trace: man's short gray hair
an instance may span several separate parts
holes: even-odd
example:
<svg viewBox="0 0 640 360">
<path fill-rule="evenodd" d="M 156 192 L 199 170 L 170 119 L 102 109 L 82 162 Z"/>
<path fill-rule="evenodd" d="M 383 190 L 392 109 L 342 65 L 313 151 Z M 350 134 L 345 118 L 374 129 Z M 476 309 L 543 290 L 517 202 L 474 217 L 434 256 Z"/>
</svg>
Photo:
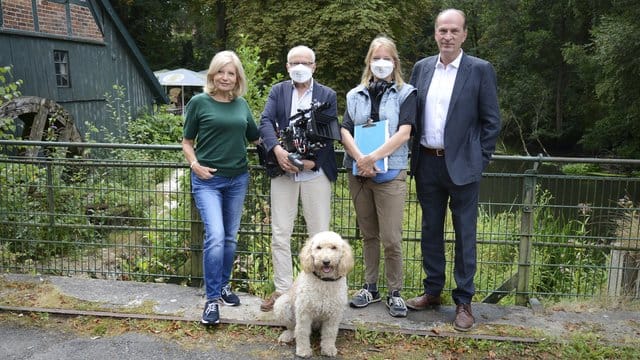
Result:
<svg viewBox="0 0 640 360">
<path fill-rule="evenodd" d="M 314 51 L 310 48 L 306 46 L 302 45 L 299 45 L 294 47 L 289 50 L 287 57 L 287 62 L 289 62 L 292 57 L 296 55 L 303 54 L 310 55 L 311 57 L 311 61 L 315 63 L 315 55 Z"/>
</svg>

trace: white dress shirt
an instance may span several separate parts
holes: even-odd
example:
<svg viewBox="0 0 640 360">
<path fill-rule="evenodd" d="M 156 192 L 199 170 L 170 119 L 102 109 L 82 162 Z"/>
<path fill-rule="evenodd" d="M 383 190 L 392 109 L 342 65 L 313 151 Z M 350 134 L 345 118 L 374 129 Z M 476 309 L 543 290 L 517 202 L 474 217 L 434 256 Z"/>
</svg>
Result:
<svg viewBox="0 0 640 360">
<path fill-rule="evenodd" d="M 426 95 L 425 107 L 423 122 L 423 131 L 420 142 L 423 146 L 434 149 L 444 149 L 444 133 L 447 115 L 454 85 L 462 55 L 462 49 L 457 58 L 452 62 L 445 66 L 439 58 L 435 66 L 433 77 Z"/>
</svg>

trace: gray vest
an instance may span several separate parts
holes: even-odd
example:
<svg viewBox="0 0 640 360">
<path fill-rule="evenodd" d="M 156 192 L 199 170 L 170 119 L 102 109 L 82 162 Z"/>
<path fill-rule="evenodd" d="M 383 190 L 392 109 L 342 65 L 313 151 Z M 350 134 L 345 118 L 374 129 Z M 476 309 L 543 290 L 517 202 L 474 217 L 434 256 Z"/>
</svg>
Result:
<svg viewBox="0 0 640 360">
<path fill-rule="evenodd" d="M 379 120 L 389 120 L 389 137 L 396 133 L 398 129 L 400 107 L 409 94 L 416 90 L 411 84 L 406 83 L 400 88 L 395 84 L 384 93 L 380 103 L 379 112 Z M 371 102 L 367 88 L 361 84 L 349 91 L 346 97 L 347 103 L 346 105 L 349 115 L 353 121 L 354 125 L 360 125 L 366 123 L 370 116 L 371 112 Z M 388 169 L 407 169 L 409 147 L 407 142 L 398 148 L 395 152 L 391 154 L 388 160 Z M 353 159 L 349 155 L 345 153 L 343 164 L 346 169 L 352 169 Z"/>
</svg>

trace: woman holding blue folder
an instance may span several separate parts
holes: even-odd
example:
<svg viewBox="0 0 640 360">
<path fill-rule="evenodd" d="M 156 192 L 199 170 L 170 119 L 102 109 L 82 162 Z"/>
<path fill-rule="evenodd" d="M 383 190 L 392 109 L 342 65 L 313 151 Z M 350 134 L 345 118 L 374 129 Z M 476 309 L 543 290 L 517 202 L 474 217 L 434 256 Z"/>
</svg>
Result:
<svg viewBox="0 0 640 360">
<path fill-rule="evenodd" d="M 348 92 L 346 99 L 347 108 L 344 115 L 341 131 L 343 145 L 346 151 L 344 167 L 352 170 L 349 175 L 349 187 L 363 241 L 363 253 L 365 269 L 365 282 L 363 288 L 356 293 L 350 302 L 351 307 L 360 308 L 381 300 L 378 285 L 381 242 L 384 249 L 386 286 L 388 291 L 386 302 L 390 315 L 396 317 L 405 317 L 408 311 L 400 293 L 403 283 L 402 248 L 402 223 L 404 206 L 407 189 L 408 143 L 415 121 L 417 101 L 415 88 L 402 79 L 401 65 L 395 43 L 387 37 L 379 36 L 372 41 L 365 59 L 365 67 L 360 84 Z"/>
</svg>

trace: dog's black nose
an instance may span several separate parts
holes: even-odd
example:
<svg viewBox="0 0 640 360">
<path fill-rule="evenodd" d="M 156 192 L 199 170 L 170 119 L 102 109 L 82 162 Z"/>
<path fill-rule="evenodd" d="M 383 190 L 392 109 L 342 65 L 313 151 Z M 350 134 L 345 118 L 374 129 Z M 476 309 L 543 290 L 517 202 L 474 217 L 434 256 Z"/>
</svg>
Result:
<svg viewBox="0 0 640 360">
<path fill-rule="evenodd" d="M 331 262 L 328 260 L 324 260 L 323 263 L 323 265 L 327 266 L 330 265 Z"/>
</svg>

